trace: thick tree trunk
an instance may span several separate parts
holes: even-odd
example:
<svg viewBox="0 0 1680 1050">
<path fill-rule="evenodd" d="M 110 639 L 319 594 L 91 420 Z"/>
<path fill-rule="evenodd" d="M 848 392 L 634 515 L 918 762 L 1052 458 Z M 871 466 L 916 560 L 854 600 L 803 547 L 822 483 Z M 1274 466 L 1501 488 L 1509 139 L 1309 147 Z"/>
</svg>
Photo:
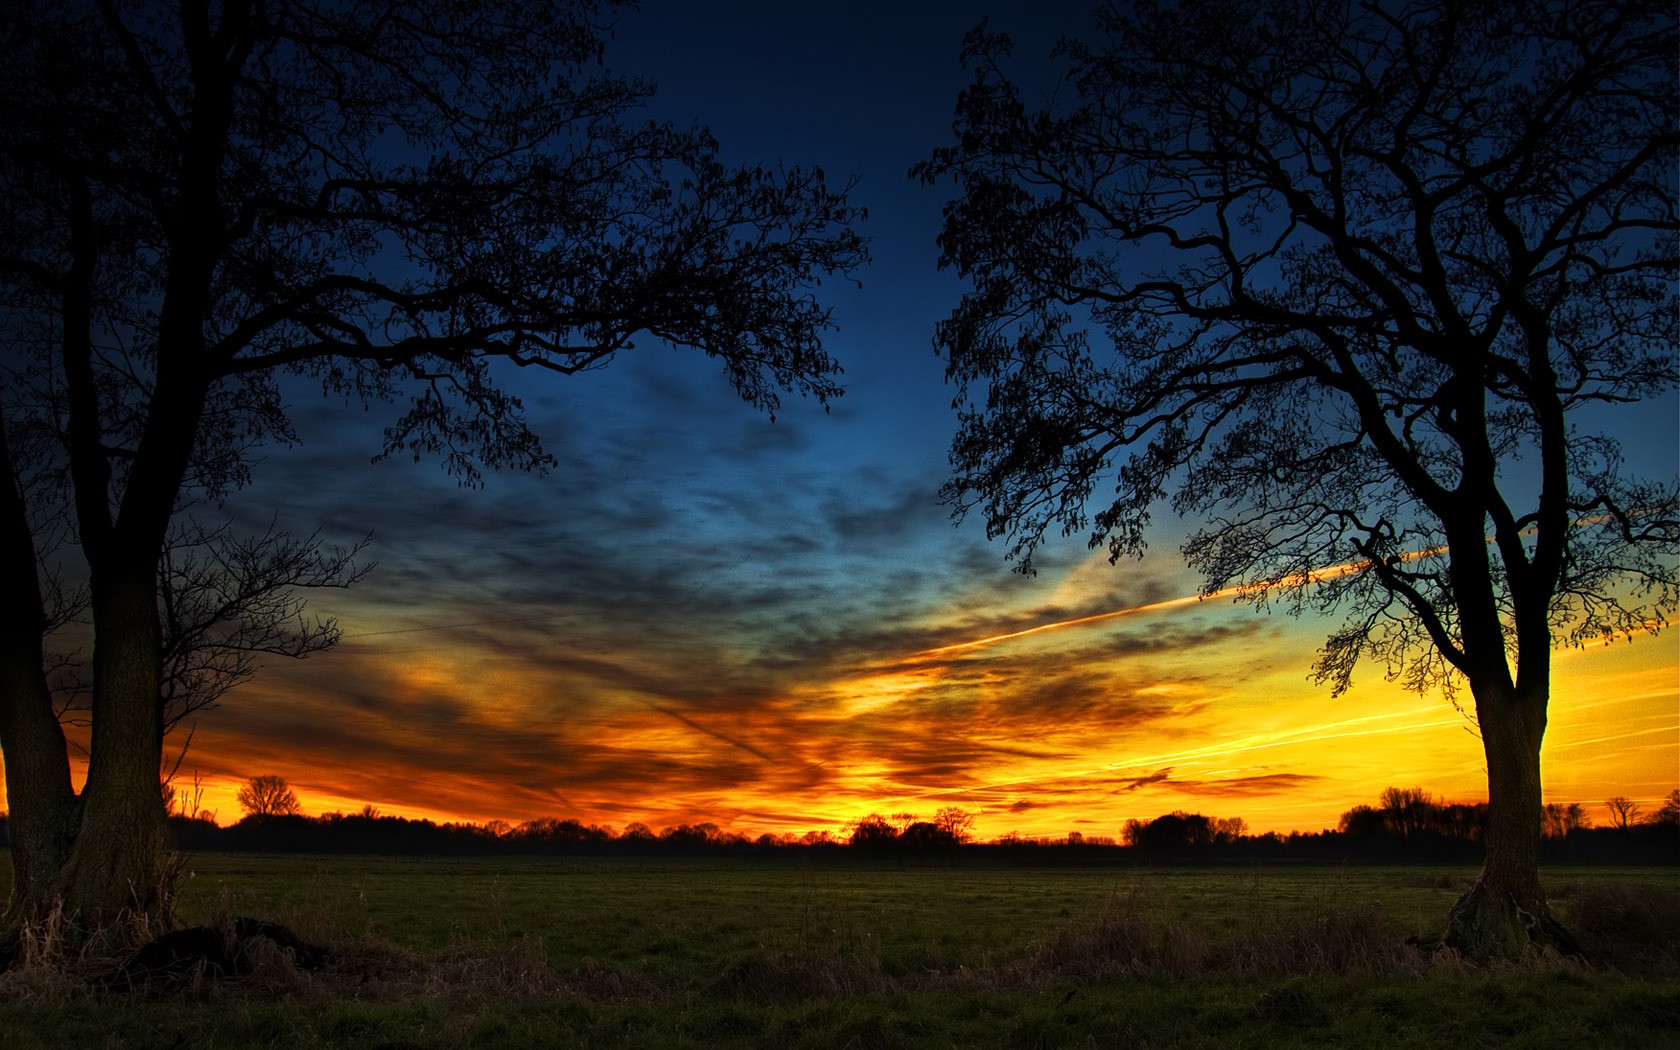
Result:
<svg viewBox="0 0 1680 1050">
<path fill-rule="evenodd" d="M 22 633 L 6 629 L 0 642 L 0 743 L 3 747 L 8 805 L 8 827 L 13 875 L 11 892 L 4 921 L 0 923 L 0 969 L 9 955 L 22 924 L 44 922 L 56 902 L 61 874 L 75 840 L 79 807 L 71 782 L 66 741 L 54 712 L 42 669 L 39 646 L 17 636 Z"/>
<path fill-rule="evenodd" d="M 1473 886 L 1456 901 L 1448 915 L 1447 944 L 1473 957 L 1519 954 L 1533 947 L 1552 947 L 1567 952 L 1579 951 L 1573 939 L 1550 912 L 1539 874 L 1543 803 L 1541 790 L 1540 751 L 1546 720 L 1546 692 L 1513 693 L 1509 690 L 1485 689 L 1477 695 L 1477 711 L 1488 771 L 1489 810 L 1483 869 Z"/>
<path fill-rule="evenodd" d="M 171 921 L 172 899 L 158 769 L 161 744 L 155 599 L 147 576 L 130 573 L 126 585 L 104 586 L 95 604 L 94 719 L 87 781 L 79 799 L 72 789 L 64 737 L 51 707 L 37 644 L 31 660 L 26 640 L 0 634 L 0 741 L 4 742 L 14 885 L 0 935 L 0 970 L 11 961 L 32 929 L 43 940 L 49 933 L 66 947 L 79 947 L 97 939 L 112 948 L 146 940 Z"/>
<path fill-rule="evenodd" d="M 4 597 L 9 622 L 0 626 L 0 748 L 5 766 L 10 846 L 13 874 L 11 893 L 4 918 L 0 920 L 0 970 L 6 967 L 16 950 L 23 926 L 46 921 L 57 898 L 59 877 L 74 843 L 79 807 L 72 784 L 67 742 L 53 706 L 44 668 L 43 644 L 46 622 L 33 541 L 5 430 L 0 426 L 0 462 L 6 473 L 0 485 L 0 596 Z"/>
<path fill-rule="evenodd" d="M 159 760 L 161 753 L 160 652 L 153 567 L 150 559 L 137 559 L 134 568 L 96 587 L 93 715 L 87 780 L 81 798 L 80 827 L 63 875 L 64 906 L 85 930 L 97 931 L 132 925 L 134 934 L 146 932 L 160 921 L 167 923 L 172 900 L 166 876 L 165 812 L 159 788 Z"/>
</svg>

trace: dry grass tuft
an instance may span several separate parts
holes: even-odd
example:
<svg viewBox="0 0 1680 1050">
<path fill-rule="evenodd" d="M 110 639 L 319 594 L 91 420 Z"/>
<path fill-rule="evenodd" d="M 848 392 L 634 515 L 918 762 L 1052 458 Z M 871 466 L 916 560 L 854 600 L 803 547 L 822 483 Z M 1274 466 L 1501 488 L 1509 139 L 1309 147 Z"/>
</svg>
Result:
<svg viewBox="0 0 1680 1050">
<path fill-rule="evenodd" d="M 1224 972 L 1265 975 L 1360 975 L 1416 973 L 1426 968 L 1427 960 L 1386 928 L 1377 907 L 1356 908 L 1343 906 L 1312 913 L 1292 913 L 1260 920 L 1236 931 L 1229 940 L 1217 946 L 1211 968 Z"/>
<path fill-rule="evenodd" d="M 783 1003 L 822 998 L 838 998 L 873 994 L 889 990 L 895 984 L 884 971 L 877 955 L 854 952 L 833 955 L 803 950 L 779 951 L 762 950 L 749 953 L 730 962 L 704 989 L 708 995 L 746 1000 L 758 1003 Z"/>
<path fill-rule="evenodd" d="M 1561 885 L 1553 890 L 1551 901 L 1564 925 L 1576 936 L 1592 961 L 1627 972 L 1669 975 L 1680 973 L 1680 890 L 1598 883 Z"/>
<path fill-rule="evenodd" d="M 1155 970 L 1166 972 L 1164 961 L 1167 931 L 1157 926 L 1140 890 L 1135 889 L 1123 898 L 1112 895 L 1092 921 L 1067 924 L 1038 944 L 1022 963 L 1027 974 L 1061 974 L 1095 980 Z M 1180 936 L 1177 955 L 1181 960 L 1191 956 L 1189 936 Z"/>
<path fill-rule="evenodd" d="M 1246 975 L 1348 975 L 1417 973 L 1428 967 L 1430 961 L 1386 929 L 1376 908 L 1333 908 L 1314 913 L 1256 917 L 1222 937 L 1212 938 L 1190 924 L 1160 921 L 1144 896 L 1135 890 L 1124 898 L 1112 898 L 1093 921 L 1066 925 L 1035 947 L 1021 965 L 1026 975 L 1062 975 L 1097 980 L 1142 973 L 1184 979 L 1211 973 Z"/>
</svg>

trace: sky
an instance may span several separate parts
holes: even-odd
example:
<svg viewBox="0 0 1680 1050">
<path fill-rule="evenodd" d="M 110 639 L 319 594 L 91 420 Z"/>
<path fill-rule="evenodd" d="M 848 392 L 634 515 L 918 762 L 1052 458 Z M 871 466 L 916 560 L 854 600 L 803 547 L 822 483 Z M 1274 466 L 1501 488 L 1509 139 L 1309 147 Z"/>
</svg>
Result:
<svg viewBox="0 0 1680 1050">
<path fill-rule="evenodd" d="M 247 776 L 282 775 L 310 813 L 361 808 L 442 820 L 571 818 L 614 826 L 709 822 L 750 835 L 841 828 L 861 815 L 969 809 L 978 835 L 1117 835 L 1124 821 L 1184 809 L 1246 820 L 1253 830 L 1319 830 L 1389 786 L 1421 786 L 1449 800 L 1485 798 L 1485 771 L 1473 724 L 1443 696 L 1409 694 L 1369 666 L 1341 698 L 1308 680 L 1314 655 L 1335 622 L 1265 613 L 1221 597 L 1202 601 L 1177 549 L 1192 526 L 1163 511 L 1144 560 L 1113 565 L 1077 538 L 1044 549 L 1035 576 L 1015 574 L 978 520 L 955 524 L 937 498 L 956 421 L 931 332 L 962 292 L 957 278 L 936 268 L 940 207 L 951 190 L 910 182 L 907 169 L 949 138 L 963 32 L 982 16 L 1016 36 L 1024 70 L 1048 80 L 1054 38 L 1089 24 L 1085 3 L 646 3 L 620 20 L 606 62 L 659 82 L 653 117 L 710 124 L 728 160 L 820 164 L 836 182 L 855 175 L 874 261 L 858 278 L 824 285 L 838 326 L 825 345 L 844 364 L 847 394 L 831 408 L 789 400 L 773 422 L 740 402 L 706 360 L 647 340 L 601 372 L 572 378 L 509 376 L 558 465 L 546 476 L 490 474 L 481 490 L 459 489 L 435 462 L 373 462 L 383 418 L 300 394 L 291 406 L 302 444 L 272 451 L 231 509 L 240 520 L 350 541 L 371 532 L 374 572 L 353 590 L 312 595 L 309 611 L 338 618 L 339 648 L 302 662 L 276 661 L 200 719 L 180 776 L 199 775 L 206 805 L 226 824 L 240 815 L 232 791 Z M 1548 801 L 1641 800 L 1649 810 L 1680 781 L 1674 633 L 1559 654 L 1544 765 Z M 1628 417 L 1634 465 L 1661 478 L 1677 472 L 1673 399 Z"/>
</svg>

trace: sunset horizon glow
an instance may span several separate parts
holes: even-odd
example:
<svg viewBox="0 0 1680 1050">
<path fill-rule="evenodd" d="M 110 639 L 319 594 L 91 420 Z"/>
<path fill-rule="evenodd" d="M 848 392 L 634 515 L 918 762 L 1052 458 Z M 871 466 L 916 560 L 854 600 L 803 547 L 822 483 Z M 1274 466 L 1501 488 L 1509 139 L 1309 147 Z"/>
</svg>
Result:
<svg viewBox="0 0 1680 1050">
<path fill-rule="evenodd" d="M 403 710 L 401 693 L 450 695 L 479 672 L 484 653 L 419 656 L 401 644 L 403 636 L 528 624 L 534 617 L 489 617 L 446 625 L 347 631 L 341 651 L 270 668 L 202 720 L 175 782 L 183 797 L 202 789 L 201 807 L 225 826 L 241 815 L 233 794 L 248 776 L 280 774 L 297 790 L 305 814 L 354 813 L 371 804 L 381 815 L 464 823 L 570 818 L 620 831 L 633 821 L 660 828 L 708 822 L 749 837 L 827 831 L 837 836 L 866 813 L 932 815 L 937 808 L 956 805 L 976 815 L 976 838 L 1118 836 L 1125 821 L 1181 810 L 1245 819 L 1252 833 L 1327 830 L 1349 807 L 1373 804 L 1384 787 L 1420 787 L 1447 801 L 1485 801 L 1485 775 L 1472 721 L 1441 696 L 1413 694 L 1368 673 L 1339 700 L 1306 681 L 1312 647 L 1302 621 L 1257 614 L 1216 594 L 1162 598 L 874 658 L 819 684 L 800 682 L 734 710 L 622 693 L 580 727 L 562 723 L 542 730 L 588 745 L 661 757 L 670 768 L 582 765 L 573 787 L 524 794 L 483 766 L 434 773 L 424 760 L 338 765 L 312 752 L 308 722 L 356 715 L 287 691 L 332 678 L 331 665 L 341 660 L 398 671 L 390 715 Z M 1554 651 L 1554 703 L 1543 759 L 1547 802 L 1579 802 L 1602 823 L 1606 797 L 1627 796 L 1654 813 L 1673 784 L 1676 658 L 1666 637 Z M 1106 673 L 1129 686 L 1110 712 L 1089 704 L 1025 719 L 997 690 L 1060 676 L 1071 661 L 1085 668 L 1105 645 L 1126 655 Z M 1249 668 L 1249 688 L 1212 688 L 1207 676 L 1182 673 L 1183 659 Z M 1147 655 L 1149 640 L 1193 628 L 1209 639 L 1197 650 Z M 501 714 L 514 732 L 537 698 L 512 696 L 497 675 Z M 911 773 L 915 753 L 895 726 L 930 744 L 928 758 L 970 756 Z M 1086 563 L 1053 587 L 1066 599 L 1102 575 Z M 462 696 L 485 724 L 498 722 L 498 703 Z M 293 732 L 278 735 L 270 716 L 302 705 L 286 720 Z M 999 617 L 1022 622 L 1034 609 Z M 446 733 L 433 746 L 449 755 Z"/>
</svg>

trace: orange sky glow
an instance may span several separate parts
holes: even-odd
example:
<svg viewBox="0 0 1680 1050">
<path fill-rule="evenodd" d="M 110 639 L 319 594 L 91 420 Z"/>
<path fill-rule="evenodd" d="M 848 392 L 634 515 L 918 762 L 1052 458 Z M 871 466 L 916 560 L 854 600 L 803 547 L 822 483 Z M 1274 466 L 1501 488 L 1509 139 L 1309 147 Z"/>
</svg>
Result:
<svg viewBox="0 0 1680 1050">
<path fill-rule="evenodd" d="M 695 675 L 732 679 L 727 666 L 748 656 L 719 646 L 712 666 L 680 666 L 660 651 L 564 653 L 559 661 L 530 659 L 517 622 L 445 620 L 451 629 L 373 626 L 376 609 L 341 611 L 346 641 L 335 653 L 271 667 L 201 720 L 179 780 L 200 776 L 204 806 L 225 823 L 240 816 L 232 793 L 245 776 L 284 775 L 311 814 L 362 807 L 443 821 L 570 817 L 617 828 L 638 820 L 655 827 L 706 821 L 747 834 L 834 830 L 867 812 L 922 814 L 953 804 L 975 813 L 977 835 L 1117 835 L 1124 821 L 1182 809 L 1244 818 L 1254 832 L 1329 829 L 1350 805 L 1373 802 L 1384 786 L 1421 786 L 1449 800 L 1485 798 L 1485 772 L 1472 721 L 1440 696 L 1417 696 L 1383 680 L 1380 667 L 1367 667 L 1340 699 L 1306 678 L 1328 622 L 1260 613 L 1224 598 L 1158 597 L 1164 584 L 1191 582 L 1186 573 L 1143 579 L 1149 601 L 1052 619 L 1046 610 L 1079 610 L 1108 595 L 1117 570 L 1096 557 L 1060 577 L 1019 587 L 1019 608 L 954 612 L 910 634 L 963 640 L 832 654 L 824 667 L 803 665 L 750 691 L 675 694 L 665 684 Z M 1554 653 L 1554 689 L 1543 761 L 1548 801 L 1583 802 L 1603 820 L 1602 799 L 1626 794 L 1651 811 L 1677 782 L 1677 653 L 1671 634 Z"/>
</svg>

